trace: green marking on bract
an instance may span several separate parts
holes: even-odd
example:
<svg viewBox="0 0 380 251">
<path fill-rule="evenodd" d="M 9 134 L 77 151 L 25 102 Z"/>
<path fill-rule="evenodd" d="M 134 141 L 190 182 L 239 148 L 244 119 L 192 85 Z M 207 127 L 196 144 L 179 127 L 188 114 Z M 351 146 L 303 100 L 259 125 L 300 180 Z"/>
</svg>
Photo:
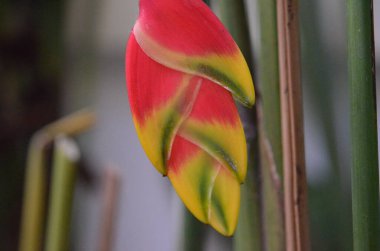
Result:
<svg viewBox="0 0 380 251">
<path fill-rule="evenodd" d="M 165 168 L 165 175 L 167 171 L 166 168 L 166 163 L 169 151 L 170 145 L 173 140 L 174 133 L 173 133 L 180 119 L 180 115 L 175 111 L 171 112 L 173 113 L 170 113 L 166 121 L 165 126 L 163 129 L 162 140 L 161 139 L 162 149 L 161 147 L 162 153 L 161 151 L 163 165 Z"/>
<path fill-rule="evenodd" d="M 188 87 L 180 91 L 179 97 L 175 104 L 174 104 L 172 112 L 169 113 L 166 120 L 165 125 L 163 129 L 162 140 L 162 150 L 161 154 L 162 158 L 163 166 L 166 167 L 166 162 L 169 155 L 169 150 L 174 138 L 175 129 L 178 127 L 181 120 L 184 115 L 187 105 L 185 97 L 190 88 L 190 85 L 186 86 Z M 167 172 L 167 170 L 164 171 Z"/>
<path fill-rule="evenodd" d="M 214 210 L 213 211 L 218 219 L 220 220 L 221 224 L 228 233 L 228 225 L 227 220 L 224 213 L 223 207 L 220 202 L 220 201 L 216 196 L 212 196 L 211 200 L 211 204 L 212 204 Z"/>
<path fill-rule="evenodd" d="M 228 76 L 222 72 L 210 66 L 205 64 L 199 63 L 198 65 L 197 63 L 195 68 L 197 72 L 201 72 L 200 73 L 210 77 L 220 83 L 222 83 L 232 92 L 234 97 L 242 103 L 247 106 L 250 107 L 252 106 L 251 102 L 245 98 L 246 95 L 242 89 Z"/>
<path fill-rule="evenodd" d="M 199 190 L 200 198 L 202 205 L 202 206 L 204 213 L 205 218 L 208 220 L 208 213 L 210 205 L 209 191 L 213 188 L 209 186 L 212 186 L 210 178 L 212 168 L 209 166 L 213 165 L 208 161 L 206 162 L 205 162 L 202 168 L 203 172 L 204 171 L 203 175 L 201 175 L 199 183 Z"/>
<path fill-rule="evenodd" d="M 226 163 L 229 168 L 236 176 L 240 182 L 243 182 L 239 175 L 237 166 L 233 160 L 228 154 L 225 149 L 222 148 L 219 144 L 209 137 L 201 132 L 200 132 L 196 130 L 189 129 L 187 133 L 193 136 L 198 140 L 204 144 L 205 144 L 206 148 L 210 150 L 211 152 L 211 156 L 215 156 L 216 155 L 220 161 Z"/>
</svg>

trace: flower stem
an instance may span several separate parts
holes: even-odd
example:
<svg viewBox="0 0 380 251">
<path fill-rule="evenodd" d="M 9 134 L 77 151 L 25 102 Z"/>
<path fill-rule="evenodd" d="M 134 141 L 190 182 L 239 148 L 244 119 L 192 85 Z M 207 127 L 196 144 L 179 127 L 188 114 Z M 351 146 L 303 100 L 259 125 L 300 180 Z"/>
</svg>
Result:
<svg viewBox="0 0 380 251">
<path fill-rule="evenodd" d="M 355 1 L 357 0 L 347 0 L 348 20 L 348 44 L 349 76 L 351 107 L 351 125 L 352 147 L 352 199 L 353 219 L 354 251 L 373 251 L 378 250 L 379 236 L 379 184 L 378 161 L 377 131 L 376 110 L 376 95 L 374 49 L 373 16 L 373 2 L 369 0 Z"/>
<path fill-rule="evenodd" d="M 262 250 L 261 245 L 261 225 L 259 193 L 259 178 L 257 137 L 256 116 L 255 111 L 250 109 L 244 108 L 240 106 L 239 110 L 244 126 L 247 139 L 248 150 L 249 158 L 246 182 L 241 187 L 241 204 L 238 224 L 234 241 L 234 250 L 239 251 L 257 251 Z M 252 70 L 252 53 L 248 22 L 244 1 L 242 0 L 219 0 L 220 16 L 221 20 L 228 29 L 242 51 L 249 66 Z"/>
<path fill-rule="evenodd" d="M 283 163 L 281 134 L 281 115 L 280 94 L 279 71 L 278 48 L 277 23 L 277 15 L 276 0 L 258 0 L 260 27 L 261 43 L 260 56 L 258 64 L 259 74 L 259 86 L 261 93 L 261 97 L 257 104 L 259 129 L 260 155 L 261 183 L 263 229 L 263 250 L 284 251 L 285 245 L 283 191 Z"/>
<path fill-rule="evenodd" d="M 182 247 L 178 249 L 180 250 L 187 251 L 200 250 L 198 251 L 204 250 L 205 235 L 206 231 L 205 225 L 196 219 L 188 210 L 184 208 L 183 210 L 184 216 L 184 228 L 183 226 L 184 231 L 181 243 Z"/>
<path fill-rule="evenodd" d="M 73 197 L 75 182 L 77 168 L 76 166 L 79 159 L 79 150 L 74 141 L 71 140 L 64 136 L 61 136 L 56 139 L 55 146 L 52 180 L 52 185 L 50 195 L 50 199 L 49 212 L 47 226 L 47 233 L 45 250 L 66 251 L 69 247 L 69 237 L 71 218 L 71 209 Z"/>
</svg>

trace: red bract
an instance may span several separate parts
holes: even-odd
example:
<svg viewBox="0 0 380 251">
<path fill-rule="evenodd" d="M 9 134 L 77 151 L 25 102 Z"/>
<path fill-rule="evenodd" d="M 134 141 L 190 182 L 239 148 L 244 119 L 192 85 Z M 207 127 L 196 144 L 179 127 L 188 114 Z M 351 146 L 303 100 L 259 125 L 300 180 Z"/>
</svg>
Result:
<svg viewBox="0 0 380 251">
<path fill-rule="evenodd" d="M 247 153 L 244 132 L 232 95 L 245 105 L 251 106 L 254 101 L 254 90 L 250 73 L 241 52 L 229 34 L 217 18 L 201 0 L 140 0 L 140 14 L 128 42 L 126 60 L 127 84 L 130 104 L 138 136 L 147 155 L 159 172 L 168 176 L 177 192 L 190 211 L 200 220 L 213 226 L 216 230 L 225 235 L 231 235 L 236 227 L 240 201 L 240 183 L 244 181 L 246 173 Z"/>
</svg>

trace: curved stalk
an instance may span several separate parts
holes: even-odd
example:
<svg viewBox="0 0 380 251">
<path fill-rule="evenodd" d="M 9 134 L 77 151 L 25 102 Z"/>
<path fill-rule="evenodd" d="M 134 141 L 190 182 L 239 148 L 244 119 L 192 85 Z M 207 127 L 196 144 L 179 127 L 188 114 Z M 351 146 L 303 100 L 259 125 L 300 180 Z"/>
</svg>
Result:
<svg viewBox="0 0 380 251">
<path fill-rule="evenodd" d="M 22 215 L 19 251 L 38 251 L 42 249 L 43 231 L 44 220 L 43 217 L 45 208 L 46 184 L 46 162 L 45 149 L 52 141 L 56 135 L 63 133 L 69 135 L 77 134 L 87 129 L 92 126 L 95 120 L 94 114 L 89 111 L 85 110 L 73 114 L 63 118 L 46 126 L 35 134 L 32 139 L 29 148 L 28 156 L 25 179 L 24 196 Z"/>
<path fill-rule="evenodd" d="M 52 177 L 52 186 L 51 188 L 47 227 L 47 235 L 46 239 L 45 250 L 65 251 L 69 249 L 69 238 L 71 218 L 71 209 L 74 191 L 75 181 L 77 168 L 77 164 L 79 159 L 79 150 L 75 142 L 65 136 L 59 136 L 55 142 L 55 147 Z"/>
</svg>

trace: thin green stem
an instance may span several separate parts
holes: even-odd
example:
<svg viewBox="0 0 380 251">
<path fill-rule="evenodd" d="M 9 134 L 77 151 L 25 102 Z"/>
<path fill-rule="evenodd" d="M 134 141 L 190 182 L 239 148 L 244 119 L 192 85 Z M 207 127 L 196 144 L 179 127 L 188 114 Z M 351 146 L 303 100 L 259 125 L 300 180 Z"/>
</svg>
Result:
<svg viewBox="0 0 380 251">
<path fill-rule="evenodd" d="M 45 250 L 66 251 L 69 247 L 69 235 L 71 219 L 71 209 L 73 197 L 77 167 L 77 163 L 79 159 L 79 151 L 74 141 L 69 139 L 64 136 L 60 136 L 55 143 L 55 148 L 53 168 L 52 179 L 52 187 L 50 197 L 49 213 L 47 227 L 47 234 Z"/>
<path fill-rule="evenodd" d="M 24 204 L 22 214 L 22 221 L 20 237 L 20 251 L 38 251 L 41 247 L 43 227 L 43 219 L 45 203 L 44 202 L 45 197 L 46 181 L 45 164 L 46 166 L 45 151 L 46 142 L 43 137 L 38 134 L 32 139 L 28 154 L 25 185 L 24 192 Z"/>
<path fill-rule="evenodd" d="M 262 198 L 263 224 L 263 241 L 265 250 L 274 250 L 279 251 L 284 250 L 285 242 L 283 205 L 283 193 L 282 178 L 283 176 L 282 167 L 281 116 L 279 76 L 277 24 L 277 16 L 276 0 L 259 0 L 259 6 L 260 28 L 261 42 L 260 59 L 258 63 L 260 79 L 259 80 L 259 87 L 261 91 L 261 99 L 258 103 L 260 128 L 259 129 L 261 161 Z"/>
<path fill-rule="evenodd" d="M 347 0 L 348 20 L 348 45 L 349 75 L 351 106 L 351 125 L 352 147 L 352 199 L 353 219 L 354 251 L 373 251 L 378 250 L 379 234 L 379 186 L 377 132 L 376 109 L 376 96 L 374 49 L 373 16 L 373 2 L 370 0 Z"/>
<path fill-rule="evenodd" d="M 250 34 L 249 30 L 248 21 L 245 9 L 245 5 L 243 0 L 220 0 L 219 2 L 220 18 L 223 23 L 229 31 L 232 36 L 238 45 L 244 56 L 249 66 L 252 67 L 252 56 L 251 43 L 249 34 Z"/>
<path fill-rule="evenodd" d="M 183 212 L 184 214 L 184 218 L 183 216 L 184 222 L 184 234 L 183 234 L 181 243 L 182 247 L 179 248 L 179 250 L 188 251 L 198 250 L 200 251 L 204 249 L 205 231 L 206 230 L 205 225 L 195 218 L 188 210 L 184 208 Z"/>
<path fill-rule="evenodd" d="M 256 164 L 258 162 L 253 159 L 253 154 L 250 155 L 251 159 L 249 163 L 253 163 L 255 161 L 255 164 L 249 165 L 250 168 L 248 169 L 247 176 L 245 183 L 241 187 L 241 203 L 240 208 L 239 221 L 234 238 L 234 243 L 233 243 L 235 251 L 258 251 L 262 250 L 261 246 L 262 244 L 260 210 L 258 183 L 259 178 L 257 174 L 258 172 L 258 167 Z M 248 153 L 257 153 L 257 149 L 251 149 Z"/>
<path fill-rule="evenodd" d="M 251 250 L 262 250 L 261 245 L 261 231 L 259 193 L 259 179 L 258 160 L 257 156 L 258 150 L 257 145 L 256 120 L 255 111 L 246 108 L 239 107 L 239 111 L 241 115 L 247 137 L 249 158 L 246 182 L 241 187 L 241 205 L 238 224 L 234 241 L 234 250 L 238 251 Z M 220 16 L 221 20 L 228 29 L 242 51 L 249 66 L 252 70 L 252 56 L 251 43 L 249 35 L 249 29 L 247 16 L 245 10 L 245 5 L 243 0 L 219 0 Z"/>
</svg>

